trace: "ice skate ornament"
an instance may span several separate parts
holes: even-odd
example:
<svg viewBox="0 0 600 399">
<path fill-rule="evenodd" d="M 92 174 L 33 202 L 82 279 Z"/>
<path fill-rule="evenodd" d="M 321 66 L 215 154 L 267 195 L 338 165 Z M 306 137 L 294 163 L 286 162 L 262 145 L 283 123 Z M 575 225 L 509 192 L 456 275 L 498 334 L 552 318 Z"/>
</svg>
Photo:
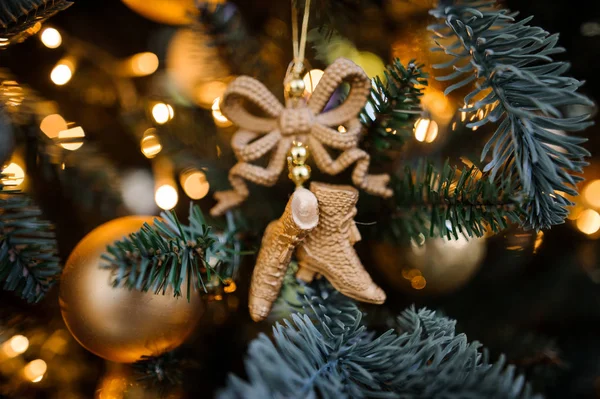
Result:
<svg viewBox="0 0 600 399">
<path fill-rule="evenodd" d="M 353 184 L 371 194 L 387 198 L 392 196 L 392 190 L 388 188 L 389 174 L 368 175 L 370 156 L 358 146 L 362 128 L 358 115 L 367 102 L 371 87 L 370 80 L 361 68 L 348 59 L 339 58 L 328 67 L 308 100 L 304 95 L 304 83 L 298 75 L 286 78 L 286 102 L 285 106 L 258 80 L 245 76 L 239 77 L 230 84 L 222 99 L 220 107 L 224 115 L 238 125 L 239 129 L 233 136 L 231 145 L 239 162 L 229 171 L 229 180 L 234 190 L 216 192 L 217 205 L 211 209 L 211 214 L 218 217 L 247 199 L 249 193 L 246 181 L 265 186 L 274 186 L 285 167 L 287 155 L 294 142 L 304 143 L 309 148 L 318 169 L 330 175 L 337 175 L 354 164 L 352 179 Z M 349 94 L 338 107 L 324 111 L 325 107 L 336 89 L 345 81 L 350 87 Z M 250 163 L 271 153 L 267 168 Z M 249 103 L 267 115 L 263 117 L 251 113 L 246 107 Z M 327 148 L 342 151 L 338 158 L 332 159 Z M 344 126 L 346 132 L 337 131 L 339 126 Z"/>
</svg>

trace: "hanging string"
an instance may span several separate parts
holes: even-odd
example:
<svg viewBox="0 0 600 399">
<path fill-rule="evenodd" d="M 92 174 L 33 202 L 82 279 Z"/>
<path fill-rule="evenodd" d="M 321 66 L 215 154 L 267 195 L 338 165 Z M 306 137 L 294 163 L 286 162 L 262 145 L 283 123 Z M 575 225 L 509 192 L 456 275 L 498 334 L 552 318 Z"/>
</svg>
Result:
<svg viewBox="0 0 600 399">
<path fill-rule="evenodd" d="M 298 75 L 302 72 L 304 60 L 307 38 L 307 34 L 311 0 L 305 0 L 304 14 L 303 16 L 301 36 L 298 38 L 299 31 L 298 30 L 298 11 L 294 0 L 292 0 L 292 31 L 293 41 L 294 63 L 294 73 Z"/>
</svg>

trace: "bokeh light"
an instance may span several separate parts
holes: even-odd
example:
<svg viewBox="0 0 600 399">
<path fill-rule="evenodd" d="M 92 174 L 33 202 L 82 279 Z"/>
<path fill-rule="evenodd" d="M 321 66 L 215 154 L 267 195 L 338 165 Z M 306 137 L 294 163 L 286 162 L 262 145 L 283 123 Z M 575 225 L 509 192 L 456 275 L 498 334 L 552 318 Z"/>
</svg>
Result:
<svg viewBox="0 0 600 399">
<path fill-rule="evenodd" d="M 161 209 L 165 210 L 169 210 L 173 208 L 177 205 L 178 201 L 178 194 L 176 188 L 168 184 L 166 184 L 159 187 L 158 188 L 155 193 L 155 202 Z"/>
<path fill-rule="evenodd" d="M 164 124 L 173 119 L 174 115 L 174 111 L 171 105 L 163 103 L 158 103 L 153 106 L 152 111 L 152 115 L 157 124 Z"/>
<path fill-rule="evenodd" d="M 194 169 L 188 169 L 180 174 L 180 183 L 184 191 L 188 197 L 195 200 L 203 198 L 209 193 L 210 185 L 206 178 L 206 175 L 201 171 Z"/>
<path fill-rule="evenodd" d="M 145 131 L 142 139 L 140 144 L 142 153 L 148 158 L 152 158 L 159 154 L 162 149 L 162 145 L 158 136 L 155 128 L 150 128 Z"/>
<path fill-rule="evenodd" d="M 436 138 L 438 134 L 438 126 L 436 122 L 428 118 L 424 117 L 418 119 L 415 124 L 414 131 L 415 139 L 420 142 L 424 142 L 429 143 L 433 142 Z"/>
<path fill-rule="evenodd" d="M 47 47 L 51 49 L 58 48 L 62 43 L 62 37 L 59 31 L 54 28 L 49 27 L 43 30 L 40 36 L 42 43 Z"/>
<path fill-rule="evenodd" d="M 149 75 L 153 73 L 158 69 L 159 65 L 159 60 L 155 53 L 147 52 L 143 52 L 135 55 L 131 57 L 129 61 L 131 70 L 134 76 L 145 76 Z"/>
<path fill-rule="evenodd" d="M 232 122 L 224 115 L 223 114 L 220 109 L 220 97 L 216 97 L 211 107 L 212 111 L 212 115 L 216 125 L 219 127 L 227 127 L 232 125 Z"/>
<path fill-rule="evenodd" d="M 22 335 L 16 335 L 12 337 L 7 341 L 2 344 L 2 351 L 5 356 L 11 358 L 15 357 L 27 351 L 29 346 L 29 342 L 28 338 Z"/>
<path fill-rule="evenodd" d="M 600 214 L 594 210 L 590 209 L 582 211 L 576 221 L 576 225 L 579 230 L 583 233 L 589 235 L 593 235 L 600 230 Z"/>
<path fill-rule="evenodd" d="M 2 180 L 2 184 L 6 186 L 16 187 L 21 185 L 24 181 L 25 173 L 22 167 L 18 164 L 14 162 L 10 162 L 2 171 L 2 174 L 7 176 L 3 176 Z"/>
<path fill-rule="evenodd" d="M 50 77 L 53 83 L 57 85 L 64 85 L 70 81 L 73 75 L 75 69 L 75 65 L 73 61 L 69 59 L 63 59 L 59 61 L 52 71 Z"/>
<path fill-rule="evenodd" d="M 60 145 L 65 149 L 72 151 L 79 149 L 83 144 L 83 139 L 85 135 L 83 128 L 78 126 L 78 127 L 71 128 L 66 130 L 60 131 L 58 135 L 58 139 L 82 139 L 80 140 L 73 140 L 67 143 L 61 143 Z"/>
<path fill-rule="evenodd" d="M 309 93 L 313 93 L 314 90 L 321 79 L 324 73 L 325 72 L 319 69 L 314 69 L 307 72 L 303 78 L 305 85 L 306 89 L 305 90 Z"/>
<path fill-rule="evenodd" d="M 142 215 L 155 214 L 156 206 L 154 199 L 154 179 L 149 171 L 142 169 L 136 169 L 127 171 L 122 176 L 120 189 L 124 204 L 129 210 L 135 214 Z"/>
<path fill-rule="evenodd" d="M 25 378 L 33 382 L 37 382 L 41 381 L 43 377 L 47 370 L 47 365 L 45 361 L 41 359 L 35 359 L 27 364 L 24 368 L 23 371 Z"/>
<path fill-rule="evenodd" d="M 57 114 L 52 114 L 45 117 L 40 124 L 40 128 L 44 134 L 48 137 L 52 139 L 57 138 L 60 132 L 68 129 L 68 125 L 61 115 Z"/>
<path fill-rule="evenodd" d="M 586 202 L 591 206 L 596 208 L 600 208 L 600 180 L 594 180 L 589 183 L 584 189 L 582 195 Z"/>
</svg>

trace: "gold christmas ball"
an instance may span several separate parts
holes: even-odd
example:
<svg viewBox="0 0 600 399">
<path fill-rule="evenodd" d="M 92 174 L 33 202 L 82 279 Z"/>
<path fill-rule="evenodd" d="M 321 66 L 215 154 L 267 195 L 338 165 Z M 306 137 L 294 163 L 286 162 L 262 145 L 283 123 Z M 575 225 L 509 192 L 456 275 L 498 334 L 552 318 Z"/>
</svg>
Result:
<svg viewBox="0 0 600 399">
<path fill-rule="evenodd" d="M 189 24 L 193 21 L 193 17 L 196 11 L 194 0 L 122 0 L 124 4 L 137 13 L 146 18 L 159 23 L 174 25 L 182 25 Z"/>
<path fill-rule="evenodd" d="M 300 165 L 298 166 L 294 166 L 292 169 L 292 177 L 293 181 L 302 183 L 310 178 L 310 170 L 308 166 L 304 165 Z"/>
<path fill-rule="evenodd" d="M 301 146 L 293 146 L 290 151 L 290 154 L 292 158 L 292 161 L 296 164 L 301 164 L 305 163 L 308 157 L 308 152 L 307 147 L 299 145 Z"/>
<path fill-rule="evenodd" d="M 458 240 L 449 241 L 444 238 L 427 239 L 423 245 L 414 245 L 398 247 L 386 242 L 375 242 L 371 244 L 372 253 L 376 266 L 384 274 L 391 285 L 401 291 L 413 295 L 436 295 L 450 293 L 460 288 L 470 281 L 477 271 L 486 254 L 486 245 L 485 238 L 471 238 L 467 240 L 460 235 Z"/>
<path fill-rule="evenodd" d="M 204 310 L 203 303 L 199 295 L 193 295 L 189 302 L 186 297 L 175 298 L 172 294 L 158 295 L 151 292 L 142 292 L 121 287 L 113 288 L 111 284 L 111 271 L 100 267 L 106 261 L 100 260 L 108 245 L 140 229 L 144 222 L 153 223 L 154 216 L 130 216 L 113 220 L 98 227 L 92 231 L 81 240 L 68 258 L 61 278 L 59 300 L 63 318 L 70 332 L 80 344 L 93 353 L 110 361 L 127 363 L 137 361 L 143 356 L 157 355 L 175 348 L 181 344 L 194 329 Z"/>
<path fill-rule="evenodd" d="M 287 90 L 290 96 L 295 97 L 302 97 L 305 91 L 306 86 L 304 80 L 300 78 L 296 78 L 291 80 L 288 84 Z"/>
</svg>

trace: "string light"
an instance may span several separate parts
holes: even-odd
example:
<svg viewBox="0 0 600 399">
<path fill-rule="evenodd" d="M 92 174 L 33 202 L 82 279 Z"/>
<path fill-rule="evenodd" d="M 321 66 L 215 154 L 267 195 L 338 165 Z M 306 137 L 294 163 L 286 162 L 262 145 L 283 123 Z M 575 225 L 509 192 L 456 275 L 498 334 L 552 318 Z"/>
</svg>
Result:
<svg viewBox="0 0 600 399">
<path fill-rule="evenodd" d="M 37 359 L 30 362 L 24 367 L 23 371 L 24 377 L 32 382 L 37 382 L 41 381 L 43 377 L 47 370 L 47 365 L 45 361 L 41 359 Z"/>
<path fill-rule="evenodd" d="M 83 144 L 83 139 L 85 135 L 83 128 L 78 126 L 70 129 L 60 131 L 58 135 L 58 140 L 64 140 L 68 139 L 70 142 L 66 143 L 61 143 L 60 146 L 67 150 L 74 151 L 80 148 Z M 73 139 L 82 139 L 80 140 L 71 140 Z"/>
<path fill-rule="evenodd" d="M 73 60 L 68 58 L 64 58 L 58 62 L 52 71 L 50 77 L 53 83 L 57 85 L 64 85 L 70 81 L 72 77 L 75 70 L 75 64 Z"/>
<path fill-rule="evenodd" d="M 430 143 L 434 141 L 438 134 L 438 124 L 434 121 L 426 117 L 422 117 L 417 120 L 415 124 L 414 130 L 414 134 L 417 141 L 422 142 Z"/>
<path fill-rule="evenodd" d="M 156 129 L 150 128 L 145 131 L 142 139 L 140 144 L 142 153 L 149 159 L 154 158 L 158 154 L 159 154 L 162 149 L 162 145 L 159 138 L 156 133 Z"/>
<path fill-rule="evenodd" d="M 59 31 L 54 28 L 47 28 L 42 31 L 40 38 L 42 42 L 46 47 L 52 49 L 58 48 L 62 43 L 62 37 Z"/>
<path fill-rule="evenodd" d="M 206 178 L 206 175 L 201 171 L 194 169 L 188 169 L 183 172 L 180 176 L 180 182 L 182 187 L 184 191 L 188 197 L 195 200 L 203 198 L 209 193 L 210 185 Z"/>
<path fill-rule="evenodd" d="M 581 212 L 581 213 L 576 221 L 576 225 L 579 230 L 583 233 L 588 235 L 592 235 L 600 230 L 600 214 L 594 210 L 588 209 Z"/>
<path fill-rule="evenodd" d="M 150 75 L 158 69 L 159 65 L 159 60 L 155 53 L 148 52 L 144 52 L 137 54 L 133 55 L 129 60 L 129 65 L 131 72 L 134 76 L 145 76 Z"/>
<path fill-rule="evenodd" d="M 321 79 L 324 73 L 325 72 L 319 69 L 314 69 L 307 72 L 303 78 L 305 85 L 305 91 L 309 93 L 313 93 L 314 90 Z"/>
<path fill-rule="evenodd" d="M 177 205 L 178 201 L 178 194 L 176 188 L 169 184 L 165 184 L 157 188 L 155 195 L 155 202 L 161 209 L 165 210 L 169 210 L 173 208 Z"/>
<path fill-rule="evenodd" d="M 589 183 L 583 190 L 583 197 L 587 203 L 591 206 L 596 208 L 600 208 L 600 180 L 594 180 Z"/>
<path fill-rule="evenodd" d="M 339 125 L 341 126 L 338 126 L 337 131 L 338 129 L 338 132 L 342 133 L 346 133 L 347 131 L 347 130 L 343 125 Z"/>
<path fill-rule="evenodd" d="M 158 103 L 153 106 L 152 111 L 152 115 L 157 124 L 164 124 L 173 119 L 174 115 L 174 111 L 171 105 L 163 103 Z"/>
<path fill-rule="evenodd" d="M 16 335 L 12 337 L 2 345 L 2 351 L 7 358 L 12 358 L 17 356 L 23 353 L 28 349 L 29 345 L 29 341 L 26 336 L 20 335 Z"/>
<path fill-rule="evenodd" d="M 68 129 L 68 125 L 61 115 L 57 114 L 52 114 L 45 117 L 40 124 L 40 128 L 44 134 L 48 137 L 52 139 L 57 138 L 60 132 Z"/>
<path fill-rule="evenodd" d="M 217 97 L 213 102 L 211 107 L 212 111 L 212 115 L 216 125 L 219 127 L 227 127 L 232 125 L 232 122 L 224 115 L 223 114 L 220 109 L 220 97 Z"/>
<path fill-rule="evenodd" d="M 25 173 L 22 167 L 18 164 L 14 162 L 10 162 L 2 171 L 2 175 L 7 175 L 2 178 L 2 184 L 6 186 L 16 187 L 21 185 L 24 181 Z"/>
</svg>

